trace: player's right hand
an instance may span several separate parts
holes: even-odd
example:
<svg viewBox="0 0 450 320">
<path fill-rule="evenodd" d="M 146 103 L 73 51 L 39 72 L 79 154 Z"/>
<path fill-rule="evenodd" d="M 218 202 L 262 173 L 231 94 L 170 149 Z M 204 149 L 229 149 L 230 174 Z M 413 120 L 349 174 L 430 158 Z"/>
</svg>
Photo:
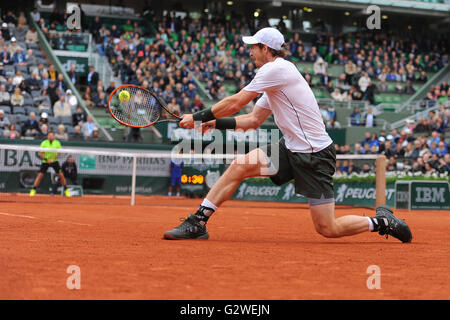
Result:
<svg viewBox="0 0 450 320">
<path fill-rule="evenodd" d="M 184 114 L 182 117 L 182 119 L 179 124 L 180 127 L 183 127 L 189 129 L 193 129 L 194 127 L 194 123 L 193 114 Z"/>
</svg>

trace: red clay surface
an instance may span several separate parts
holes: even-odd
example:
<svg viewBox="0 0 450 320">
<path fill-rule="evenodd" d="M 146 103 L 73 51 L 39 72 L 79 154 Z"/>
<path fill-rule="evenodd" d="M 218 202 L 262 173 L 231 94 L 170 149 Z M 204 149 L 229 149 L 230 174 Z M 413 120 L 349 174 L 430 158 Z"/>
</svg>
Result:
<svg viewBox="0 0 450 320">
<path fill-rule="evenodd" d="M 397 211 L 397 215 L 406 220 L 413 232 L 413 242 L 405 245 L 393 238 L 386 239 L 374 233 L 364 233 L 356 236 L 337 239 L 326 239 L 315 233 L 307 205 L 297 204 L 229 201 L 216 212 L 208 224 L 210 239 L 206 241 L 166 241 L 161 239 L 164 232 L 179 224 L 179 218 L 195 210 L 201 200 L 160 197 L 137 197 L 135 207 L 130 207 L 128 198 L 87 197 L 66 199 L 59 197 L 38 196 L 31 198 L 24 196 L 0 195 L 0 299 L 225 299 L 450 299 L 449 247 L 450 211 Z M 81 271 L 81 290 L 69 290 L 66 286 L 69 265 L 78 265 Z M 368 290 L 366 283 L 369 275 L 366 268 L 376 264 L 381 270 L 381 290 Z M 340 207 L 336 211 L 336 217 L 347 214 L 374 215 L 374 209 Z"/>
</svg>

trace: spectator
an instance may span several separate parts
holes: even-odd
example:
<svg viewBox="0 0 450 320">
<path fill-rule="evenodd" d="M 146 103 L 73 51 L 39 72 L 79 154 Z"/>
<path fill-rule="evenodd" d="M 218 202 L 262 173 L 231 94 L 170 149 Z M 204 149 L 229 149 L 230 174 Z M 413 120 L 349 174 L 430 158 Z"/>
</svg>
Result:
<svg viewBox="0 0 450 320">
<path fill-rule="evenodd" d="M 17 49 L 21 47 L 17 44 L 16 39 L 15 37 L 12 37 L 10 43 L 10 44 L 7 49 L 11 57 L 12 57 L 17 50 Z"/>
<path fill-rule="evenodd" d="M 8 128 L 11 123 L 10 122 L 8 118 L 9 117 L 6 117 L 3 110 L 1 108 L 0 110 L 0 129 L 2 129 L 3 130 Z"/>
<path fill-rule="evenodd" d="M 30 14 L 34 22 L 38 23 L 40 19 L 40 14 L 37 7 L 36 6 Z"/>
<path fill-rule="evenodd" d="M 70 136 L 71 139 L 74 140 L 83 140 L 84 138 L 84 136 L 81 131 L 81 127 L 80 125 L 76 125 L 75 127 L 74 125 L 74 131 Z"/>
<path fill-rule="evenodd" d="M 83 123 L 81 128 L 82 130 L 83 135 L 85 139 L 90 137 L 91 136 L 92 136 L 93 131 L 96 126 L 91 116 L 87 116 L 87 121 Z"/>
<path fill-rule="evenodd" d="M 38 105 L 38 108 L 39 112 L 43 112 L 42 111 L 51 109 L 52 107 L 51 101 L 46 89 L 43 89 L 38 97 L 34 98 L 35 105 Z"/>
<path fill-rule="evenodd" d="M 72 112 L 74 112 L 76 109 L 78 105 L 76 97 L 73 94 L 72 96 L 72 91 L 69 89 L 66 90 L 65 102 L 69 104 L 70 107 Z"/>
<path fill-rule="evenodd" d="M 8 26 L 6 22 L 4 22 L 2 23 L 1 34 L 2 38 L 6 41 L 10 41 L 11 40 L 11 36 L 9 31 Z"/>
<path fill-rule="evenodd" d="M 341 127 L 340 123 L 333 118 L 331 118 L 327 123 L 326 127 L 330 129 L 340 129 Z"/>
<path fill-rule="evenodd" d="M 10 101 L 12 110 L 13 112 L 14 108 L 21 107 L 24 105 L 24 98 L 21 92 L 20 88 L 16 87 L 14 90 L 14 94 L 11 96 L 11 100 Z"/>
<path fill-rule="evenodd" d="M 100 139 L 99 133 L 99 129 L 96 127 L 94 127 L 92 133 L 92 135 L 87 137 L 87 140 L 94 141 L 99 141 Z"/>
<path fill-rule="evenodd" d="M 11 123 L 7 131 L 6 129 L 4 132 L 5 137 L 9 138 L 10 139 L 19 139 L 20 137 L 20 133 L 17 131 L 16 126 L 14 123 Z"/>
<path fill-rule="evenodd" d="M 12 84 L 17 87 L 17 86 L 21 85 L 20 84 L 24 79 L 23 75 L 22 77 L 22 73 L 21 71 L 17 71 L 15 76 L 14 77 L 12 81 Z"/>
<path fill-rule="evenodd" d="M 40 81 L 37 79 L 35 74 L 32 74 L 31 77 L 26 80 L 25 81 L 26 84 L 30 91 L 37 91 L 41 89 L 42 85 L 41 81 Z"/>
<path fill-rule="evenodd" d="M 59 124 L 61 125 L 58 125 L 57 132 L 55 134 L 55 138 L 58 140 L 68 140 L 68 135 L 65 131 L 65 126 L 63 124 Z"/>
<path fill-rule="evenodd" d="M 48 70 L 45 68 L 43 63 L 39 63 L 38 67 L 33 70 L 32 74 L 34 74 L 36 78 L 36 79 L 41 80 L 45 73 L 46 75 L 46 77 L 49 78 Z"/>
<path fill-rule="evenodd" d="M 79 77 L 77 73 L 76 72 L 76 65 L 74 64 L 72 64 L 68 73 L 68 77 L 70 78 L 73 85 L 77 85 L 79 80 Z"/>
<path fill-rule="evenodd" d="M 129 128 L 129 133 L 127 136 L 126 141 L 129 142 L 142 142 L 143 140 L 141 133 L 141 129 L 140 128 L 136 128 L 133 127 Z"/>
<path fill-rule="evenodd" d="M 361 115 L 358 107 L 355 107 L 350 117 L 351 117 L 351 125 L 354 126 L 358 126 L 362 124 L 361 121 Z"/>
<path fill-rule="evenodd" d="M 67 156 L 66 160 L 62 165 L 62 172 L 65 178 L 69 180 L 74 185 L 78 185 L 78 175 L 76 163 L 74 162 L 73 158 L 70 154 L 69 156 Z"/>
<path fill-rule="evenodd" d="M 21 66 L 25 66 L 27 65 L 26 56 L 23 52 L 21 47 L 18 47 L 15 53 L 13 54 L 12 59 L 13 63 L 18 65 Z"/>
<path fill-rule="evenodd" d="M 15 37 L 16 38 L 18 42 L 25 42 L 27 32 L 27 28 L 26 30 L 21 23 L 18 23 L 16 27 L 13 32 L 13 37 Z"/>
<path fill-rule="evenodd" d="M 61 95 L 59 101 L 55 102 L 55 103 L 53 107 L 53 113 L 55 118 L 64 117 L 71 117 L 72 115 L 72 113 L 70 105 L 66 102 L 65 101 L 65 96 L 63 95 Z"/>
<path fill-rule="evenodd" d="M 406 83 L 404 90 L 404 93 L 409 94 L 414 94 L 416 91 L 409 80 Z"/>
<path fill-rule="evenodd" d="M 359 78 L 358 83 L 360 89 L 364 94 L 366 91 L 366 90 L 370 83 L 370 79 L 367 72 L 364 72 L 362 77 Z"/>
<path fill-rule="evenodd" d="M 370 128 L 375 126 L 375 116 L 374 116 L 372 108 L 370 107 L 368 110 L 368 112 L 365 119 L 365 127 L 366 127 Z"/>
<path fill-rule="evenodd" d="M 3 105 L 9 105 L 11 101 L 11 97 L 9 93 L 9 92 L 6 91 L 6 87 L 3 83 L 1 86 L 0 84 L 0 104 Z"/>
<path fill-rule="evenodd" d="M 22 136 L 33 137 L 39 136 L 40 134 L 40 130 L 39 123 L 36 119 L 36 116 L 34 112 L 30 112 L 29 119 L 24 122 L 22 129 Z"/>
<path fill-rule="evenodd" d="M 60 90 L 61 92 L 65 92 L 67 89 L 67 87 L 64 81 L 64 77 L 63 74 L 58 74 L 56 82 L 56 88 Z M 51 70 L 53 66 L 51 66 L 49 71 L 50 79 L 52 79 L 51 76 L 52 72 Z"/>
<path fill-rule="evenodd" d="M 382 92 L 387 92 L 388 90 L 388 84 L 386 83 L 386 79 L 384 78 L 382 78 L 379 83 L 377 88 L 379 92 L 384 93 Z"/>
<path fill-rule="evenodd" d="M 344 68 L 345 72 L 345 82 L 350 85 L 354 84 L 353 83 L 353 78 L 357 71 L 356 65 L 354 64 L 352 60 L 348 60 L 348 61 Z"/>
<path fill-rule="evenodd" d="M 46 112 L 42 112 L 39 122 L 39 126 L 42 133 L 43 129 L 42 129 L 44 125 L 48 126 L 49 125 L 48 118 L 48 114 Z"/>
<path fill-rule="evenodd" d="M 87 76 L 87 85 L 95 88 L 99 79 L 99 75 L 98 74 L 95 70 L 94 66 L 90 66 L 90 70 Z"/>
<path fill-rule="evenodd" d="M 87 119 L 86 113 L 82 110 L 82 108 L 78 106 L 75 113 L 73 113 L 72 118 L 73 127 L 74 126 L 79 125 L 81 126 Z"/>
</svg>

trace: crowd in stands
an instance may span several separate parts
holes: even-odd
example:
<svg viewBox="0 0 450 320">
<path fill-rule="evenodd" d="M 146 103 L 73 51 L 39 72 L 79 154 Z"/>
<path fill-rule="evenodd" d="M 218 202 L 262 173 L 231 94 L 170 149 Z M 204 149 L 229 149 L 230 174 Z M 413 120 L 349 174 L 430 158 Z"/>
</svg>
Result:
<svg viewBox="0 0 450 320">
<path fill-rule="evenodd" d="M 375 133 L 366 132 L 364 139 L 354 145 L 354 150 L 348 145 L 336 146 L 337 154 L 384 154 L 388 161 L 386 170 L 389 172 L 394 172 L 398 171 L 415 173 L 419 172 L 424 174 L 429 173 L 446 173 L 450 174 L 450 144 L 445 138 L 445 131 L 450 128 L 450 109 L 446 109 L 443 104 L 438 111 L 431 111 L 427 117 L 423 118 L 419 118 L 415 121 L 407 121 L 405 126 L 402 130 L 393 129 L 389 134 L 385 131 L 381 131 L 379 135 Z M 355 162 L 350 160 L 337 160 L 337 174 L 366 173 L 373 172 L 374 167 L 367 163 L 361 167 L 355 166 Z"/>
<path fill-rule="evenodd" d="M 6 138 L 17 139 L 22 137 L 43 139 L 49 131 L 54 131 L 57 138 L 62 140 L 75 139 L 91 139 L 94 131 L 86 124 L 88 120 L 82 109 L 78 107 L 77 99 L 68 88 L 64 80 L 63 75 L 58 73 L 55 68 L 44 56 L 39 47 L 37 32 L 34 28 L 28 26 L 26 18 L 22 11 L 17 18 L 10 10 L 1 20 L 0 57 L 0 136 Z M 34 11 L 32 15 L 33 19 L 40 19 L 38 11 Z M 81 130 L 87 127 L 91 129 Z"/>
</svg>

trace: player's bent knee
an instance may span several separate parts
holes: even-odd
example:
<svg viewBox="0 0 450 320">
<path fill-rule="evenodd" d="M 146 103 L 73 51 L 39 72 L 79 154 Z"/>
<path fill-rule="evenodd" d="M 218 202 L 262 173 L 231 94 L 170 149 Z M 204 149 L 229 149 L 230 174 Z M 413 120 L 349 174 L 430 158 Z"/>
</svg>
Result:
<svg viewBox="0 0 450 320">
<path fill-rule="evenodd" d="M 340 235 L 336 228 L 334 226 L 326 225 L 316 225 L 315 228 L 318 233 L 323 236 L 327 238 L 335 238 L 340 237 Z"/>
</svg>

